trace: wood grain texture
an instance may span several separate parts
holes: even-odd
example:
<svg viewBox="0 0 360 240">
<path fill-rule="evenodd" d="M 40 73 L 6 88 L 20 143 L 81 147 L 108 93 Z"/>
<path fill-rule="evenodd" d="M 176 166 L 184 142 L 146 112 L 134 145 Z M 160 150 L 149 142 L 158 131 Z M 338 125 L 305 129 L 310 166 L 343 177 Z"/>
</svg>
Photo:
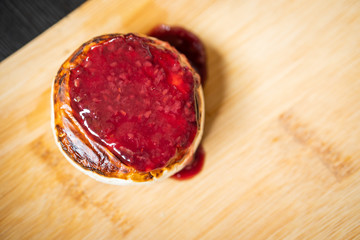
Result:
<svg viewBox="0 0 360 240">
<path fill-rule="evenodd" d="M 95 0 L 88 2 L 0 64 L 0 157 L 1 161 L 0 180 L 0 239 L 325 239 L 360 239 L 360 9 L 360 1 L 195 1 L 137 1 Z M 197 33 L 206 43 L 209 59 L 209 79 L 205 87 L 206 115 L 204 146 L 207 153 L 205 166 L 200 175 L 189 181 L 179 182 L 170 179 L 158 184 L 146 186 L 111 186 L 96 182 L 73 168 L 62 156 L 54 142 L 50 126 L 50 88 L 60 65 L 80 44 L 97 35 L 118 32 L 146 32 L 157 23 L 183 25 Z"/>
</svg>

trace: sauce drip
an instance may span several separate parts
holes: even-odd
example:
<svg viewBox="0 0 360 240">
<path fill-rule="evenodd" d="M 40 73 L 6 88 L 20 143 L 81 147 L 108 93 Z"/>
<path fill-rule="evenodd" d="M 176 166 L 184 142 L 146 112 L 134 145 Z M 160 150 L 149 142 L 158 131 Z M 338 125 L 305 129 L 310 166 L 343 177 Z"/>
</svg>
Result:
<svg viewBox="0 0 360 240">
<path fill-rule="evenodd" d="M 205 154 L 205 152 L 201 144 L 199 146 L 196 152 L 193 157 L 193 159 L 190 164 L 189 164 L 186 166 L 180 171 L 172 176 L 173 179 L 180 180 L 186 180 L 192 178 L 196 175 L 201 171 L 204 164 Z"/>
<path fill-rule="evenodd" d="M 174 47 L 181 53 L 185 55 L 193 67 L 199 74 L 201 78 L 201 82 L 203 85 L 206 81 L 207 75 L 207 62 L 206 53 L 204 45 L 200 39 L 193 33 L 181 27 L 175 26 L 170 26 L 162 24 L 155 27 L 148 33 L 148 35 L 159 39 L 167 42 Z"/>
</svg>

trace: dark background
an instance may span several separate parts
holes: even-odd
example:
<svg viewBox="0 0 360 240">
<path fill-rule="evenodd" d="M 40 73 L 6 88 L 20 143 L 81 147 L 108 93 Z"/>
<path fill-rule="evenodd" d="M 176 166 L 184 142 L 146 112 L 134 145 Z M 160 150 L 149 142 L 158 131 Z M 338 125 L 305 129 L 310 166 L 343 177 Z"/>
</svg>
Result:
<svg viewBox="0 0 360 240">
<path fill-rule="evenodd" d="M 1 61 L 33 39 L 82 4 L 86 0 L 9 0 L 0 0 L 0 61 Z"/>
</svg>

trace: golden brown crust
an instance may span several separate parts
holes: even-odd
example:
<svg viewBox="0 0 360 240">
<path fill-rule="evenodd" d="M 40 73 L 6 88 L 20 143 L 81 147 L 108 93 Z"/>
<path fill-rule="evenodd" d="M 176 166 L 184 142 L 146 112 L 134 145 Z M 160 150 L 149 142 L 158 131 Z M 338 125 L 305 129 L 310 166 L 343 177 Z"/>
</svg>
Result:
<svg viewBox="0 0 360 240">
<path fill-rule="evenodd" d="M 100 44 L 114 37 L 123 36 L 122 34 L 111 34 L 97 37 L 85 43 L 74 52 L 63 64 L 57 74 L 53 87 L 53 129 L 57 143 L 69 161 L 78 168 L 87 174 L 101 181 L 116 184 L 127 184 L 127 182 L 150 182 L 173 174 L 182 169 L 191 158 L 199 143 L 201 138 L 203 128 L 204 118 L 203 113 L 204 109 L 203 96 L 199 76 L 192 68 L 185 57 L 181 53 L 179 56 L 179 62 L 193 71 L 195 81 L 194 94 L 196 106 L 198 129 L 197 134 L 192 144 L 189 148 L 177 153 L 164 168 L 153 170 L 149 172 L 140 172 L 124 164 L 104 146 L 91 139 L 74 117 L 72 111 L 70 104 L 69 88 L 70 70 L 82 62 L 90 48 L 95 45 Z M 148 37 L 152 44 L 160 48 L 168 49 L 172 51 L 177 51 L 168 44 L 157 39 Z"/>
</svg>

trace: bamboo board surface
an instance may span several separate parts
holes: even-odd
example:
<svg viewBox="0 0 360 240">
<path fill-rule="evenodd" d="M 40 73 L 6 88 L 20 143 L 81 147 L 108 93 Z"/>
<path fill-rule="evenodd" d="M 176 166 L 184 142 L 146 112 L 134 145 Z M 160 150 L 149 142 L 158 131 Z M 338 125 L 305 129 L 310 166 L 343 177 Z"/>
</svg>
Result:
<svg viewBox="0 0 360 240">
<path fill-rule="evenodd" d="M 0 239 L 360 239 L 360 1 L 204 1 L 140 1 L 94 0 L 86 3 L 61 21 L 0 64 L 0 157 L 1 161 L 0 180 Z M 134 32 L 145 33 L 158 23 L 164 23 L 184 26 L 198 34 L 206 44 L 209 62 L 209 78 L 205 87 L 206 109 L 205 134 L 203 144 L 207 154 L 203 171 L 192 180 L 180 182 L 170 179 L 157 184 L 144 186 L 112 186 L 96 182 L 73 168 L 63 157 L 54 142 L 50 126 L 50 88 L 60 65 L 80 44 L 95 36 L 107 33 Z"/>
</svg>

